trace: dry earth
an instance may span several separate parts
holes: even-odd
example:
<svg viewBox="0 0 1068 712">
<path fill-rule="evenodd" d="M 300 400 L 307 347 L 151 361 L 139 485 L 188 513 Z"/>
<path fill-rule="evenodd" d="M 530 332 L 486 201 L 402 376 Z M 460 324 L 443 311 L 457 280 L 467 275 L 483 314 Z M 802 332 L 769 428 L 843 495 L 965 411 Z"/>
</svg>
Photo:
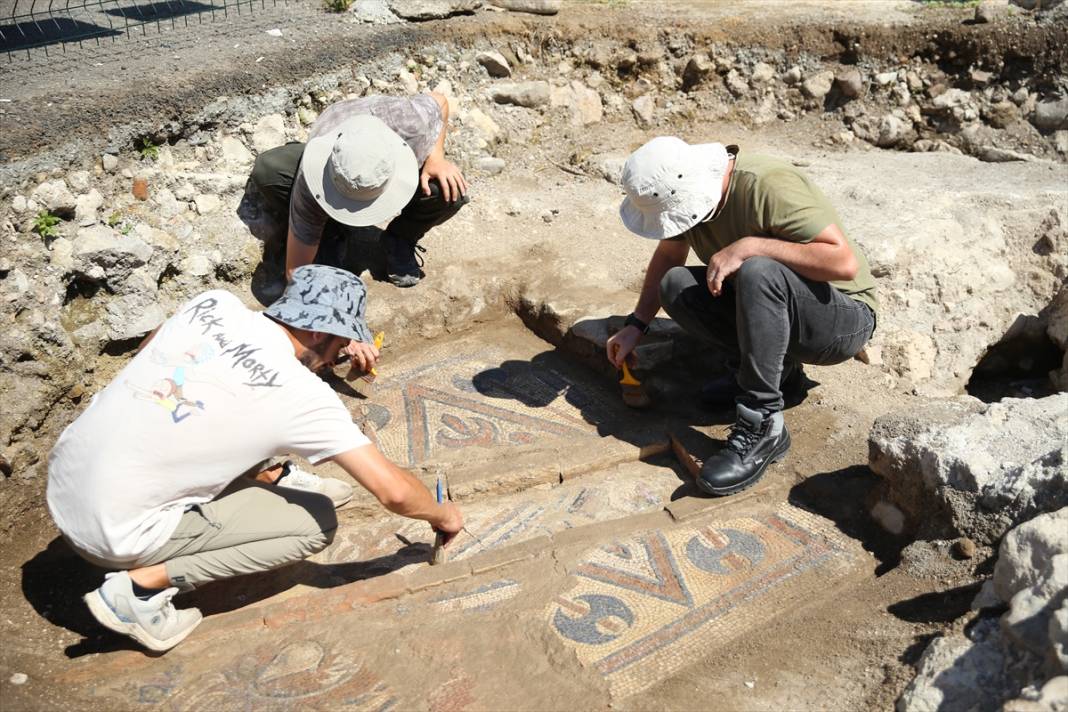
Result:
<svg viewBox="0 0 1068 712">
<path fill-rule="evenodd" d="M 921 570 L 899 565 L 905 541 L 883 532 L 867 514 L 879 479 L 868 468 L 868 432 L 877 416 L 964 390 L 976 365 L 1020 315 L 1038 315 L 1064 280 L 1064 239 L 1046 218 L 1065 214 L 1068 176 L 1052 135 L 1021 126 L 996 138 L 1032 160 L 993 163 L 954 153 L 883 150 L 851 137 L 841 112 L 799 108 L 789 120 L 766 115 L 759 92 L 725 101 L 722 86 L 691 98 L 662 87 L 652 125 L 639 125 L 629 104 L 642 73 L 607 77 L 605 92 L 627 98 L 587 125 L 574 125 L 568 104 L 535 111 L 491 104 L 474 50 L 523 47 L 532 60 L 515 66 L 521 79 L 590 80 L 590 66 L 579 61 L 591 37 L 618 53 L 667 50 L 678 36 L 690 47 L 720 43 L 746 60 L 810 68 L 854 54 L 873 73 L 935 45 L 982 57 L 1030 56 L 1024 74 L 1063 75 L 1063 29 L 1014 15 L 992 28 L 963 25 L 972 10 L 928 8 L 912 3 L 610 3 L 571 4 L 555 19 L 485 12 L 435 23 L 367 28 L 293 2 L 274 16 L 297 51 L 271 49 L 259 26 L 244 42 L 151 48 L 120 65 L 71 62 L 41 76 L 6 68 L 3 139 L 6 292 L 16 271 L 53 260 L 11 205 L 43 179 L 85 168 L 125 225 L 179 232 L 128 192 L 134 176 L 148 176 L 153 194 L 221 175 L 218 212 L 178 215 L 191 226 L 178 257 L 219 254 L 203 272 L 178 259 L 153 298 L 166 309 L 207 286 L 226 285 L 253 303 L 273 286 L 258 257 L 265 223 L 241 193 L 241 169 L 196 151 L 229 135 L 251 140 L 260 116 L 284 111 L 289 135 L 301 131 L 298 108 L 315 109 L 315 92 L 347 92 L 361 71 L 396 92 L 403 58 L 420 65 L 419 89 L 450 79 L 458 116 L 451 145 L 473 180 L 473 203 L 428 237 L 427 280 L 412 291 L 371 280 L 370 322 L 388 333 L 382 378 L 366 400 L 338 385 L 353 413 L 389 455 L 431 480 L 443 471 L 478 540 L 464 540 L 444 571 L 424 566 L 431 532 L 383 513 L 364 497 L 345 508 L 338 540 L 313 561 L 278 573 L 206 588 L 185 600 L 209 614 L 201 630 L 168 655 L 151 659 L 95 626 L 78 599 L 101 575 L 65 550 L 42 504 L 47 445 L 127 358 L 130 342 L 107 335 L 76 349 L 75 375 L 62 371 L 63 347 L 19 346 L 48 375 L 11 369 L 4 399 L 48 401 L 5 430 L 4 457 L 15 469 L 0 482 L 0 510 L 7 541 L 0 556 L 0 695 L 4 709 L 599 709 L 892 709 L 928 640 L 957 627 L 993 562 L 983 546 L 972 559 L 937 558 Z M 657 399 L 651 412 L 627 412 L 595 347 L 605 319 L 629 312 L 653 245 L 627 234 L 616 217 L 620 188 L 600 175 L 652 134 L 669 133 L 787 157 L 815 177 L 880 271 L 882 312 L 874 362 L 808 370 L 817 385 L 787 416 L 794 449 L 747 495 L 718 500 L 699 497 L 674 458 L 640 450 L 674 431 L 701 457 L 724 435 L 730 414 L 697 412 L 688 398 L 713 363 L 686 342 L 647 351 L 643 374 Z M 12 333 L 36 319 L 90 323 L 104 293 L 44 273 L 10 300 Z M 131 147 L 147 136 L 163 143 L 169 166 L 140 160 Z M 480 143 L 471 114 L 478 107 L 495 119 L 504 137 Z M 994 383 L 995 394 L 1045 387 L 1033 372 Z M 182 71 L 128 76 L 167 53 Z M 204 109 L 224 94 L 234 99 L 206 122 Z M 96 165 L 102 150 L 119 153 L 113 172 Z M 359 238 L 349 259 L 373 252 L 373 241 Z M 489 154 L 504 160 L 502 172 L 479 162 Z M 1046 238 L 1055 244 L 1052 256 L 1031 249 Z"/>
</svg>

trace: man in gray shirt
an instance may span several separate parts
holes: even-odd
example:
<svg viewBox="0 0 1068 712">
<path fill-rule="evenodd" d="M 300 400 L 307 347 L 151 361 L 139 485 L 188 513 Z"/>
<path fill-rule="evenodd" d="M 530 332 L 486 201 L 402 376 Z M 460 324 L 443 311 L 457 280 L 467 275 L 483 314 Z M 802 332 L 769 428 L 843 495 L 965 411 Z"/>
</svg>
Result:
<svg viewBox="0 0 1068 712">
<path fill-rule="evenodd" d="M 289 214 L 285 264 L 287 280 L 295 268 L 315 261 L 322 238 L 337 238 L 342 232 L 339 225 L 370 226 L 392 218 L 382 236 L 390 282 L 400 287 L 414 286 L 422 276 L 416 245 L 428 230 L 450 219 L 467 201 L 468 185 L 458 167 L 443 156 L 449 104 L 442 94 L 433 93 L 407 97 L 370 96 L 339 102 L 327 108 L 310 128 L 308 144 L 292 143 L 261 153 L 253 167 L 252 180 L 263 194 L 268 210 L 277 215 Z"/>
</svg>

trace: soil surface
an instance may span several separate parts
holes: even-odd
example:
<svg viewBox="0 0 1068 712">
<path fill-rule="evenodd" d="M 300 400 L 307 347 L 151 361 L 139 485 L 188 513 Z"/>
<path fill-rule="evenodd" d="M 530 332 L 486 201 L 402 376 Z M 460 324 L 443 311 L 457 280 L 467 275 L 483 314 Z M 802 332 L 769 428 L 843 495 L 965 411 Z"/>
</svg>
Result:
<svg viewBox="0 0 1068 712">
<path fill-rule="evenodd" d="M 967 609 L 986 570 L 988 550 L 968 561 L 934 560 L 919 573 L 899 565 L 904 542 L 882 531 L 867 514 L 878 479 L 868 468 L 867 435 L 876 416 L 924 402 L 876 364 L 808 368 L 812 390 L 785 415 L 794 447 L 756 489 L 717 501 L 698 495 L 684 466 L 667 452 L 642 451 L 676 432 L 700 460 L 721 443 L 733 414 L 697 410 L 691 396 L 708 373 L 698 357 L 645 373 L 655 407 L 639 413 L 623 408 L 612 376 L 572 349 L 543 342 L 546 325 L 505 298 L 470 319 L 450 310 L 459 280 L 487 293 L 501 280 L 521 274 L 532 304 L 604 317 L 629 312 L 653 245 L 625 234 L 617 219 L 619 187 L 576 170 L 575 154 L 630 151 L 649 137 L 633 124 L 605 123 L 503 148 L 509 166 L 501 175 L 480 177 L 471 207 L 428 236 L 427 280 L 402 294 L 384 282 L 370 283 L 374 319 L 411 327 L 390 335 L 381 377 L 367 399 L 337 385 L 351 411 L 387 454 L 431 483 L 444 471 L 452 498 L 464 509 L 472 536 L 460 539 L 448 568 L 428 568 L 430 530 L 384 513 L 364 494 L 345 507 L 336 543 L 313 560 L 275 573 L 206 587 L 177 604 L 200 606 L 208 618 L 187 642 L 155 659 L 94 624 L 79 597 L 99 584 L 101 573 L 77 559 L 59 538 L 43 505 L 43 481 L 5 481 L 0 511 L 8 541 L 0 554 L 0 692 L 4 710 L 113 708 L 212 709 L 761 709 L 892 709 L 928 639 L 950 628 Z M 1032 52 L 1034 65 L 1064 66 L 1058 28 L 1008 25 L 997 31 L 962 25 L 972 10 L 931 8 L 909 2 L 575 3 L 554 19 L 488 12 L 426 24 L 371 27 L 321 12 L 317 3 L 293 1 L 201 27 L 178 27 L 152 39 L 15 56 L 2 67 L 0 152 L 10 179 L 92 163 L 103 150 L 129 150 L 138 136 L 186 136 L 202 110 L 221 95 L 258 97 L 275 86 L 306 84 L 317 74 L 346 71 L 387 50 L 503 34 L 549 47 L 556 37 L 600 33 L 637 40 L 673 32 L 698 33 L 734 43 L 832 56 L 886 56 L 965 35 L 984 51 Z M 710 138 L 788 157 L 813 174 L 842 211 L 871 222 L 908 213 L 933 220 L 943 208 L 923 196 L 945 193 L 974 211 L 1038 210 L 1037 203 L 1064 195 L 1063 164 L 1023 163 L 996 166 L 953 155 L 905 154 L 822 143 L 841 127 L 813 116 L 751 129 L 741 122 L 681 117 L 668 128 L 688 139 Z M 128 356 L 101 354 L 86 391 L 102 388 Z M 82 406 L 66 406 L 48 425 L 57 430 Z"/>
</svg>

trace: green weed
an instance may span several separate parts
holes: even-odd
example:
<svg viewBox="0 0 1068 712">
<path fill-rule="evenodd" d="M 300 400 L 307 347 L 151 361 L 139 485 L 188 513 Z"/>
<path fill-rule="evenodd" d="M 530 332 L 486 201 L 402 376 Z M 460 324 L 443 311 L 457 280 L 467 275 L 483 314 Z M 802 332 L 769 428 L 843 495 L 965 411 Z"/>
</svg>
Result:
<svg viewBox="0 0 1068 712">
<path fill-rule="evenodd" d="M 330 12 L 341 13 L 348 11 L 355 0 L 324 0 L 324 6 L 326 10 Z"/>
<path fill-rule="evenodd" d="M 33 226 L 32 230 L 46 240 L 52 239 L 59 236 L 56 226 L 60 223 L 60 218 L 52 214 L 49 211 L 45 210 L 39 213 L 34 220 Z"/>
<path fill-rule="evenodd" d="M 141 147 L 138 149 L 142 159 L 148 159 L 154 161 L 159 157 L 159 146 L 155 144 L 148 138 L 144 137 L 141 141 Z"/>
</svg>

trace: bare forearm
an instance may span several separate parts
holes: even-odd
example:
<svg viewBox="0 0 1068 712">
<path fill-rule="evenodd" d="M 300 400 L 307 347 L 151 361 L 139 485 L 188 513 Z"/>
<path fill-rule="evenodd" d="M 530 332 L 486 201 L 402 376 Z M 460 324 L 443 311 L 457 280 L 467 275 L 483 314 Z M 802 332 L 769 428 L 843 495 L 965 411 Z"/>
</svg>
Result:
<svg viewBox="0 0 1068 712">
<path fill-rule="evenodd" d="M 647 323 L 653 319 L 661 307 L 659 289 L 660 284 L 667 272 L 672 268 L 684 264 L 689 250 L 687 243 L 667 242 L 660 242 L 647 267 L 639 299 L 634 311 L 636 317 Z"/>
<path fill-rule="evenodd" d="M 426 486 L 406 470 L 390 463 L 389 466 L 394 470 L 394 474 L 398 481 L 398 494 L 383 500 L 382 504 L 392 512 L 410 518 L 424 520 L 433 524 L 439 521 L 444 515 L 443 507 L 437 503 L 435 499 Z"/>
<path fill-rule="evenodd" d="M 856 275 L 856 261 L 847 244 L 834 244 L 816 241 L 805 243 L 798 243 L 774 238 L 748 237 L 743 239 L 744 247 L 742 253 L 744 259 L 755 256 L 764 256 L 780 262 L 807 279 L 824 282 L 851 279 Z"/>
<path fill-rule="evenodd" d="M 427 488 L 409 472 L 391 462 L 373 445 L 369 444 L 335 456 L 334 461 L 349 473 L 357 482 L 371 493 L 387 510 L 406 517 L 427 521 L 437 527 L 447 515 L 446 508 L 438 504 Z"/>
<path fill-rule="evenodd" d="M 445 155 L 445 144 L 449 115 L 448 99 L 443 95 L 433 91 L 431 95 L 438 104 L 442 115 L 442 128 L 437 140 L 428 157 L 428 158 L 443 159 Z"/>
<path fill-rule="evenodd" d="M 318 246 L 306 244 L 297 239 L 294 233 L 290 230 L 287 237 L 286 258 L 286 275 L 287 281 L 291 279 L 292 273 L 296 268 L 313 262 L 317 253 Z"/>
</svg>

